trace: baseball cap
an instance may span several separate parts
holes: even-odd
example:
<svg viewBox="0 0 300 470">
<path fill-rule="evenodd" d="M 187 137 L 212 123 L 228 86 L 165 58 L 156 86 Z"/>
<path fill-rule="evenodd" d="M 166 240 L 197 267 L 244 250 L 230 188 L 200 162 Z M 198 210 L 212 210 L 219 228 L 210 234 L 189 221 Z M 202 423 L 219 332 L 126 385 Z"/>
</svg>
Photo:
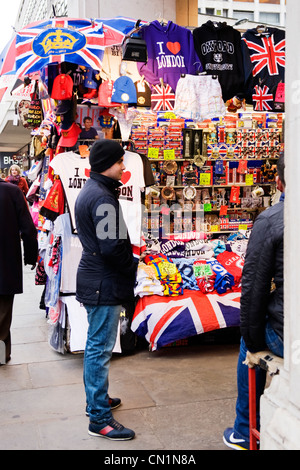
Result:
<svg viewBox="0 0 300 470">
<path fill-rule="evenodd" d="M 133 81 L 130 77 L 124 76 L 120 76 L 122 77 L 117 78 L 114 83 L 112 95 L 112 101 L 119 103 L 130 104 L 137 104 L 137 94 L 135 86 Z"/>
<path fill-rule="evenodd" d="M 54 113 L 57 115 L 61 115 L 65 114 L 69 111 L 71 110 L 72 104 L 72 100 L 59 100 L 57 105 L 54 109 Z"/>
<path fill-rule="evenodd" d="M 79 133 L 80 135 L 81 130 L 80 126 L 75 122 L 74 121 L 68 129 L 61 129 L 61 136 L 58 145 L 64 147 L 73 147 L 76 143 L 78 139 Z"/>
</svg>

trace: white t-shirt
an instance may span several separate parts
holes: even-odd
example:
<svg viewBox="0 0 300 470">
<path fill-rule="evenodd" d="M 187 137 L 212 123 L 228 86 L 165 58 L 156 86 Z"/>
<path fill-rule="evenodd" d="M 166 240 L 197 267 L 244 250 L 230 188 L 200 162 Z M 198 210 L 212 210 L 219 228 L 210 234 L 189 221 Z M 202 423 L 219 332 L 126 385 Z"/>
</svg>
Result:
<svg viewBox="0 0 300 470">
<path fill-rule="evenodd" d="M 71 293 L 75 294 L 76 290 L 76 276 L 78 267 L 82 253 L 82 246 L 78 236 L 73 234 L 72 234 L 69 214 L 62 214 L 54 221 L 54 235 L 62 237 L 62 261 L 61 278 L 60 291 L 64 293 Z"/>
<path fill-rule="evenodd" d="M 140 246 L 141 240 L 141 227 L 142 219 L 141 196 L 141 191 L 143 191 L 145 187 L 143 164 L 142 160 L 139 154 L 128 151 L 125 151 L 124 160 L 125 170 L 121 181 L 123 184 L 120 189 L 119 202 L 121 206 L 125 222 L 127 226 L 130 239 L 132 244 Z"/>
<path fill-rule="evenodd" d="M 66 152 L 56 155 L 50 163 L 50 165 L 53 169 L 55 174 L 59 176 L 64 189 L 69 210 L 71 219 L 72 229 L 74 231 L 76 230 L 75 215 L 75 203 L 80 191 L 89 177 L 90 173 L 90 166 L 88 158 L 81 158 L 80 155 L 70 151 L 71 152 Z"/>
</svg>

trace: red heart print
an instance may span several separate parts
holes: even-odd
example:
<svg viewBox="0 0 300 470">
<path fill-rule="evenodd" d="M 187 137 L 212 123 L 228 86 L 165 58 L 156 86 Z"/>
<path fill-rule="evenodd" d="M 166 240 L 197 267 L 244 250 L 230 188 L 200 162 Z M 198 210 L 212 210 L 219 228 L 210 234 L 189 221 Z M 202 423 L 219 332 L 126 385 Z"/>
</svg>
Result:
<svg viewBox="0 0 300 470">
<path fill-rule="evenodd" d="M 90 169 L 85 169 L 85 175 L 86 177 L 90 177 Z"/>
<path fill-rule="evenodd" d="M 174 55 L 178 53 L 181 49 L 181 46 L 179 42 L 167 42 L 167 44 L 166 45 L 170 52 L 174 54 Z"/>
<path fill-rule="evenodd" d="M 121 181 L 124 184 L 126 184 L 129 180 L 131 177 L 131 172 L 129 171 L 125 171 L 122 176 Z"/>
</svg>

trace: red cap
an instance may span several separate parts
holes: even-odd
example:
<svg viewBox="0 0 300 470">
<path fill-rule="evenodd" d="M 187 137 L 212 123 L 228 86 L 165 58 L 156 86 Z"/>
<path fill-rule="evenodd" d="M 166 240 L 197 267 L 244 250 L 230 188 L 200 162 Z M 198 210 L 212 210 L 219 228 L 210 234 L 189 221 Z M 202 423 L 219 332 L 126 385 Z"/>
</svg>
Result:
<svg viewBox="0 0 300 470">
<path fill-rule="evenodd" d="M 61 136 L 58 145 L 64 147 L 73 147 L 76 143 L 78 139 L 78 137 L 81 132 L 81 128 L 74 121 L 69 129 L 61 130 Z"/>
</svg>

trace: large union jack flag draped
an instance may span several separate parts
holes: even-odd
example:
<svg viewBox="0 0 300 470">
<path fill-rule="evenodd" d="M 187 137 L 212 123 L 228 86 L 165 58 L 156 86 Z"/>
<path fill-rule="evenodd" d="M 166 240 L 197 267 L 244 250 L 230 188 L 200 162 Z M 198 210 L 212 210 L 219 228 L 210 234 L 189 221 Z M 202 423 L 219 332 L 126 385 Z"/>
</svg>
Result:
<svg viewBox="0 0 300 470">
<path fill-rule="evenodd" d="M 137 335 L 145 338 L 149 343 L 152 351 L 176 341 L 207 332 L 223 328 L 235 326 L 239 326 L 240 316 L 240 292 L 230 292 L 219 296 L 217 293 L 205 294 L 200 291 L 185 290 L 183 295 L 176 297 L 163 297 L 155 295 L 140 298 L 137 304 L 133 318 L 131 328 Z"/>
<path fill-rule="evenodd" d="M 279 71 L 278 67 L 281 66 L 285 69 L 285 38 L 275 44 L 273 35 L 269 36 L 263 37 L 261 39 L 261 45 L 243 38 L 247 45 L 250 53 L 250 58 L 253 65 L 252 73 L 254 77 L 257 75 L 266 67 L 269 75 L 278 75 Z"/>
<path fill-rule="evenodd" d="M 31 73 L 40 70 L 47 65 L 53 63 L 69 62 L 88 67 L 97 70 L 101 70 L 105 47 L 122 43 L 124 37 L 128 30 L 133 28 L 135 21 L 127 18 L 117 17 L 118 18 L 108 20 L 106 25 L 101 19 L 91 20 L 85 19 L 57 18 L 33 23 L 18 32 L 16 40 L 16 71 L 19 76 Z"/>
</svg>

